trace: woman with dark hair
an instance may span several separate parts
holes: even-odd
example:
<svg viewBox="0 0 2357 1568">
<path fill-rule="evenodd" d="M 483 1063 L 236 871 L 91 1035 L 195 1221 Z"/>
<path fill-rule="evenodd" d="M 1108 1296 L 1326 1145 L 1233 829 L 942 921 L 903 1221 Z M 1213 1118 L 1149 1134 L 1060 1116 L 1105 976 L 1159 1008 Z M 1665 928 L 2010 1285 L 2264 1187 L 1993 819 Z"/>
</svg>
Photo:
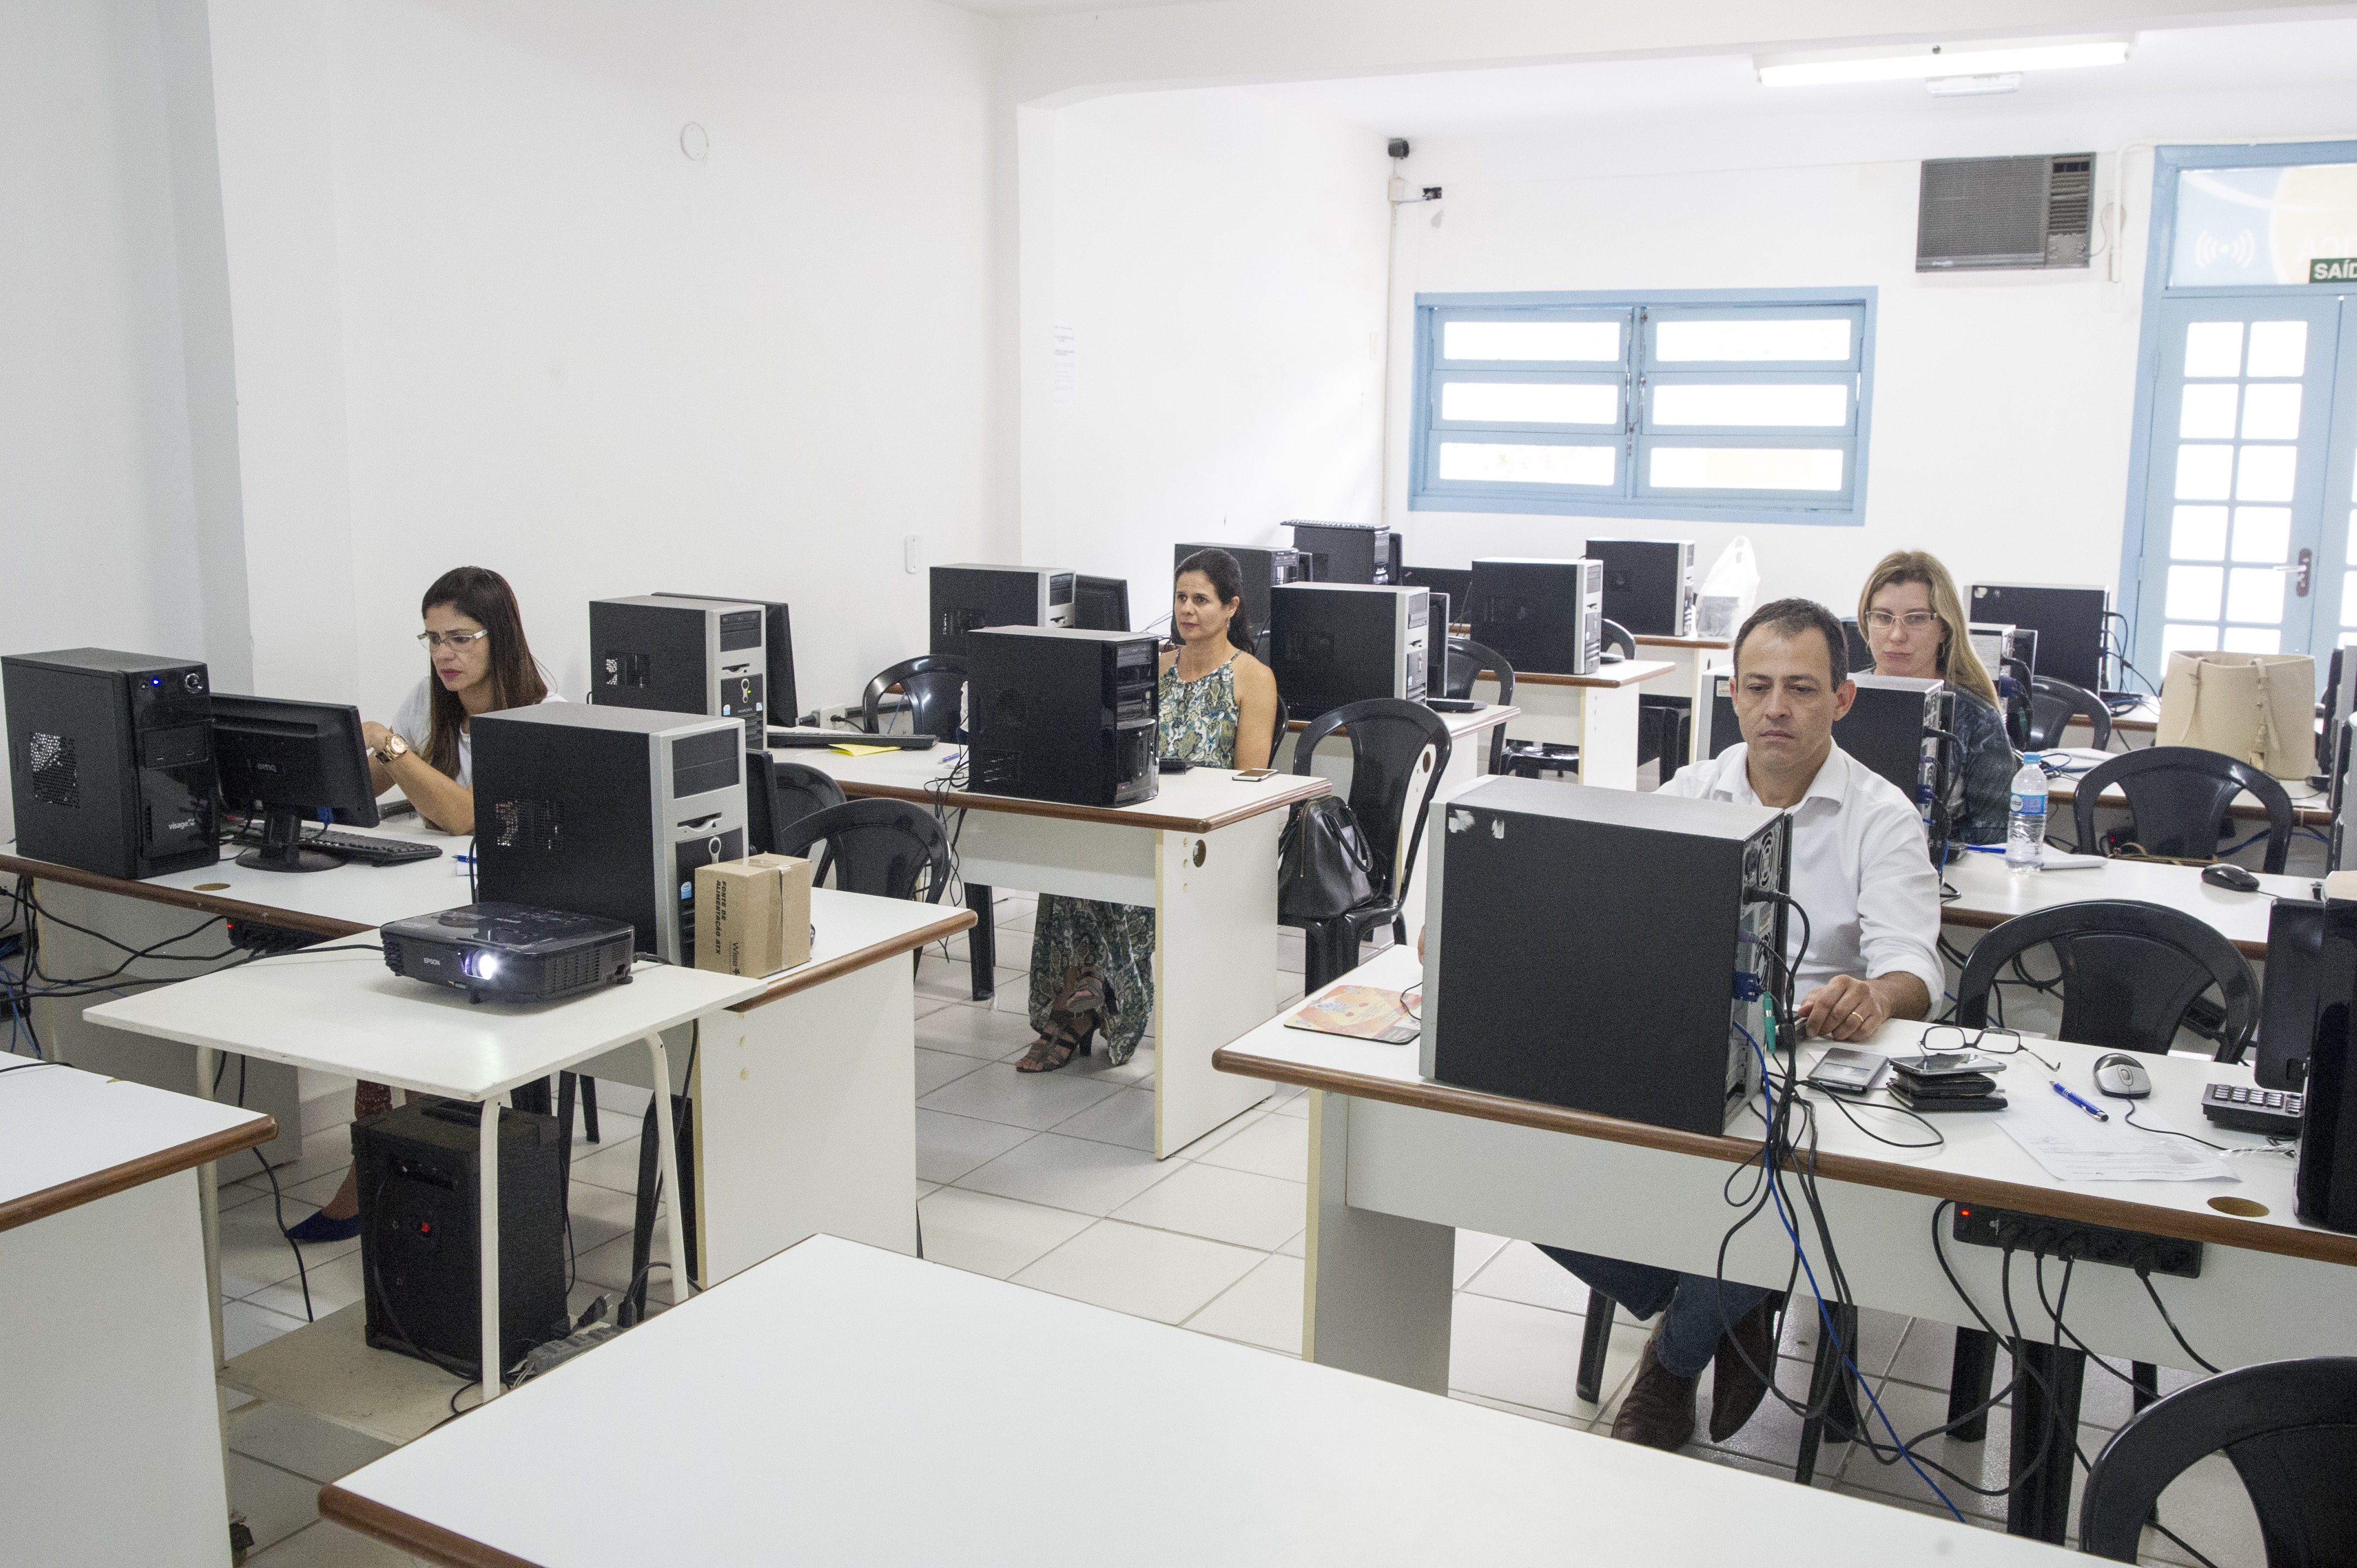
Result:
<svg viewBox="0 0 2357 1568">
<path fill-rule="evenodd" d="M 427 589 L 420 607 L 424 628 L 417 639 L 429 657 L 429 671 L 397 710 L 393 724 L 363 723 L 372 782 L 378 794 L 398 786 L 427 823 L 453 834 L 474 832 L 469 722 L 477 714 L 561 700 L 530 652 L 514 593 L 500 574 L 469 565 L 447 572 Z M 321 1210 L 286 1231 L 292 1240 L 309 1242 L 348 1240 L 358 1233 L 356 1177 L 349 1168 L 342 1185 Z M 391 1090 L 364 1080 L 355 1091 L 356 1121 L 391 1110 Z"/>
<path fill-rule="evenodd" d="M 1252 654 L 1253 636 L 1242 602 L 1242 573 L 1234 558 L 1223 551 L 1205 549 L 1185 558 L 1175 575 L 1172 628 L 1180 646 L 1161 658 L 1158 694 L 1159 755 L 1216 768 L 1266 768 L 1273 754 L 1278 702 L 1274 675 Z M 1027 1073 L 1056 1070 L 1087 1049 L 1090 1037 L 1102 1027 L 1109 1061 L 1117 1067 L 1129 1059 L 1151 1020 L 1154 912 L 1149 908 L 1044 894 L 1039 901 L 1030 966 L 1029 1013 L 1039 1036 L 1017 1068 Z"/>
</svg>

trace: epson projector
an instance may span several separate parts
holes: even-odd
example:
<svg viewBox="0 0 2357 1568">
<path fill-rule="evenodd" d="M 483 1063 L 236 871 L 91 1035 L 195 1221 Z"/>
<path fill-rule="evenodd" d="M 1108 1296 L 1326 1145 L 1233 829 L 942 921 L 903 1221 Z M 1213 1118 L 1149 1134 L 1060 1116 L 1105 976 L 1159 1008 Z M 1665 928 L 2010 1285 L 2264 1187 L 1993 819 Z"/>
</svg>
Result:
<svg viewBox="0 0 2357 1568">
<path fill-rule="evenodd" d="M 476 903 L 436 913 L 389 922 L 381 929 L 386 962 L 394 973 L 466 992 L 469 1002 L 549 1003 L 631 981 L 636 929 L 628 922 L 511 903 Z"/>
</svg>

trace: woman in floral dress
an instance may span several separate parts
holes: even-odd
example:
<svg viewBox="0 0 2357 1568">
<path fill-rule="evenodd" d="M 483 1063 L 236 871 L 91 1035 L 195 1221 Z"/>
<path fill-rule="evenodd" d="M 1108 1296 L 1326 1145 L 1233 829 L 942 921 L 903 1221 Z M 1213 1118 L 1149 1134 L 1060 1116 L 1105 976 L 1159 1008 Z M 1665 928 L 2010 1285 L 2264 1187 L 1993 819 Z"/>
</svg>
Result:
<svg viewBox="0 0 2357 1568">
<path fill-rule="evenodd" d="M 1221 769 L 1266 768 L 1273 754 L 1278 698 L 1274 676 L 1252 653 L 1253 632 L 1243 612 L 1241 570 L 1232 555 L 1208 549 L 1188 556 L 1176 572 L 1172 624 L 1181 646 L 1162 655 L 1158 688 L 1159 754 Z M 1024 1072 L 1055 1071 L 1088 1050 L 1091 1036 L 1102 1029 L 1108 1059 L 1116 1066 L 1129 1059 L 1152 1019 L 1155 916 L 1151 908 L 1043 894 L 1039 902 L 1030 967 L 1029 1014 L 1039 1036 L 1017 1066 Z"/>
</svg>

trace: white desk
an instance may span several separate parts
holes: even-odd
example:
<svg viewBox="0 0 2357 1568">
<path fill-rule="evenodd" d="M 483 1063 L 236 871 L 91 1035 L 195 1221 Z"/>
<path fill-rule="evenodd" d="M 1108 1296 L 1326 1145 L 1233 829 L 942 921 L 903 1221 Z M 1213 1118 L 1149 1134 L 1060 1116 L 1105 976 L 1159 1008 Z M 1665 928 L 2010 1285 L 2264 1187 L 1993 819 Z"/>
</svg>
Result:
<svg viewBox="0 0 2357 1568">
<path fill-rule="evenodd" d="M 1516 739 L 1578 744 L 1581 783 L 1628 789 L 1636 789 L 1638 742 L 1638 687 L 1664 680 L 1674 668 L 1667 660 L 1637 660 L 1600 664 L 1596 673 L 1585 676 L 1515 671 L 1513 700 L 1524 716 L 1516 727 Z M 1499 687 L 1485 671 L 1473 689 L 1476 696 L 1494 703 Z"/>
<path fill-rule="evenodd" d="M 943 745 L 931 750 L 854 757 L 823 748 L 774 750 L 773 757 L 825 770 L 853 797 L 887 797 L 966 814 L 957 837 L 960 875 L 970 886 L 1006 886 L 1154 908 L 1156 1154 L 1162 1158 L 1259 1102 L 1266 1089 L 1213 1070 L 1211 1053 L 1267 1016 L 1286 991 L 1279 979 L 1275 887 L 1279 837 L 1291 804 L 1330 792 L 1325 778 L 1286 774 L 1246 783 L 1227 770 L 1202 768 L 1160 777 L 1156 799 L 1124 808 L 1093 808 L 942 789 L 940 784 L 962 749 Z M 976 949 L 992 957 L 985 923 L 975 933 Z"/>
<path fill-rule="evenodd" d="M 481 1305 L 481 1382 L 486 1402 L 500 1393 L 498 1112 L 507 1092 L 638 1039 L 645 1043 L 658 1107 L 670 1104 L 670 1072 L 661 1033 L 758 995 L 766 983 L 651 963 L 640 963 L 630 983 L 544 1007 L 468 1003 L 460 993 L 393 975 L 379 951 L 320 950 L 227 969 L 90 1009 L 92 1023 L 198 1047 L 198 1087 L 209 1090 L 215 1051 L 248 1056 L 480 1104 L 479 1246 Z M 682 1204 L 667 1206 L 671 1257 L 686 1260 Z M 654 1117 L 660 1169 L 669 1169 L 670 1117 Z M 685 1270 L 673 1270 L 673 1302 L 686 1298 Z"/>
<path fill-rule="evenodd" d="M 2332 818 L 2326 795 L 2309 787 L 2305 780 L 2278 780 L 2292 798 L 2295 825 L 2329 830 Z M 2078 779 L 2071 775 L 2049 779 L 2050 832 L 2055 822 L 2073 822 Z M 2236 796 L 2229 806 L 2229 815 L 2239 821 L 2256 823 L 2266 821 L 2266 808 L 2247 793 Z M 2101 808 L 2126 811 L 2126 795 L 2115 784 L 2107 789 L 2097 803 Z"/>
<path fill-rule="evenodd" d="M 324 1488 L 321 1514 L 438 1564 L 600 1568 L 671 1563 L 1264 1564 L 1419 1568 L 1434 1563 L 1750 1563 L 1824 1565 L 2061 1563 L 2048 1549 L 1929 1517 L 1781 1483 L 1336 1372 L 971 1274 L 815 1238 L 534 1384 Z M 1113 1455 L 1164 1501 L 1145 1516 L 1136 1487 L 1083 1483 L 1087 1455 Z M 628 1450 L 630 1487 L 663 1507 L 615 1507 L 612 1473 L 579 1456 Z M 1009 1455 L 1009 1463 L 925 1465 L 921 1506 L 911 1506 L 911 1467 L 924 1453 Z M 1017 1458 L 1062 1477 L 1051 1498 L 1009 1480 Z"/>
<path fill-rule="evenodd" d="M 2260 875 L 2261 890 L 2248 894 L 2202 882 L 2200 868 L 2118 859 L 2094 867 L 2014 875 L 1998 854 L 1964 853 L 1944 868 L 1945 882 L 1960 895 L 1942 907 L 1942 924 L 1970 929 L 1991 929 L 2018 915 L 2066 904 L 2103 900 L 2134 900 L 2158 904 L 2198 917 L 2227 937 L 2248 958 L 2264 960 L 2268 919 L 2275 897 L 2311 899 L 2318 883 L 2311 877 Z"/>
<path fill-rule="evenodd" d="M 1708 720 L 1711 705 L 1711 674 L 1731 664 L 1732 639 L 1719 639 L 1633 636 L 1640 659 L 1668 660 L 1673 670 L 1646 694 L 1682 697 L 1689 702 L 1692 719 L 1690 749 L 1684 762 L 1707 759 Z M 1663 779 L 1675 771 L 1675 767 L 1664 765 Z"/>
<path fill-rule="evenodd" d="M 13 1562 L 138 1563 L 146 1568 L 225 1568 L 230 1560 L 229 1515 L 196 1172 L 200 1165 L 268 1141 L 275 1129 L 268 1117 L 56 1065 L 22 1067 L 1 1056 L 0 1148 L 0 1520 L 6 1520 L 5 1554 Z"/>
</svg>

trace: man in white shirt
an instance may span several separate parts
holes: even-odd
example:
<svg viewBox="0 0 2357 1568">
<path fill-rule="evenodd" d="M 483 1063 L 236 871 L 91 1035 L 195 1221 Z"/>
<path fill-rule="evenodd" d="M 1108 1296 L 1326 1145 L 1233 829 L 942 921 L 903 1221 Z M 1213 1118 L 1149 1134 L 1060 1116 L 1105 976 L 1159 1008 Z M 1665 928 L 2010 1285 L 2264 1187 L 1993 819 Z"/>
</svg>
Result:
<svg viewBox="0 0 2357 1568">
<path fill-rule="evenodd" d="M 1916 809 L 1903 793 L 1833 745 L 1832 728 L 1855 698 L 1845 671 L 1846 637 L 1838 618 L 1814 601 L 1785 598 L 1762 607 L 1744 623 L 1736 640 L 1734 706 L 1744 740 L 1717 757 L 1685 767 L 1662 789 L 1664 794 L 1765 805 L 1792 814 L 1790 893 L 1808 918 L 1788 916 L 1788 949 L 1799 1013 L 1811 1035 L 1842 1042 L 1868 1038 L 1889 1018 L 1924 1018 L 1944 981 L 1937 949 L 1939 884 Z M 1666 1449 L 1680 1448 L 1694 1434 L 1695 1391 L 1703 1369 L 1715 1366 L 1711 1438 L 1719 1443 L 1741 1428 L 1765 1395 L 1760 1373 L 1774 1368 L 1773 1294 L 1765 1288 L 1547 1247 L 1555 1260 L 1639 1317 L 1662 1316 L 1613 1426 L 1613 1436 Z"/>
</svg>

